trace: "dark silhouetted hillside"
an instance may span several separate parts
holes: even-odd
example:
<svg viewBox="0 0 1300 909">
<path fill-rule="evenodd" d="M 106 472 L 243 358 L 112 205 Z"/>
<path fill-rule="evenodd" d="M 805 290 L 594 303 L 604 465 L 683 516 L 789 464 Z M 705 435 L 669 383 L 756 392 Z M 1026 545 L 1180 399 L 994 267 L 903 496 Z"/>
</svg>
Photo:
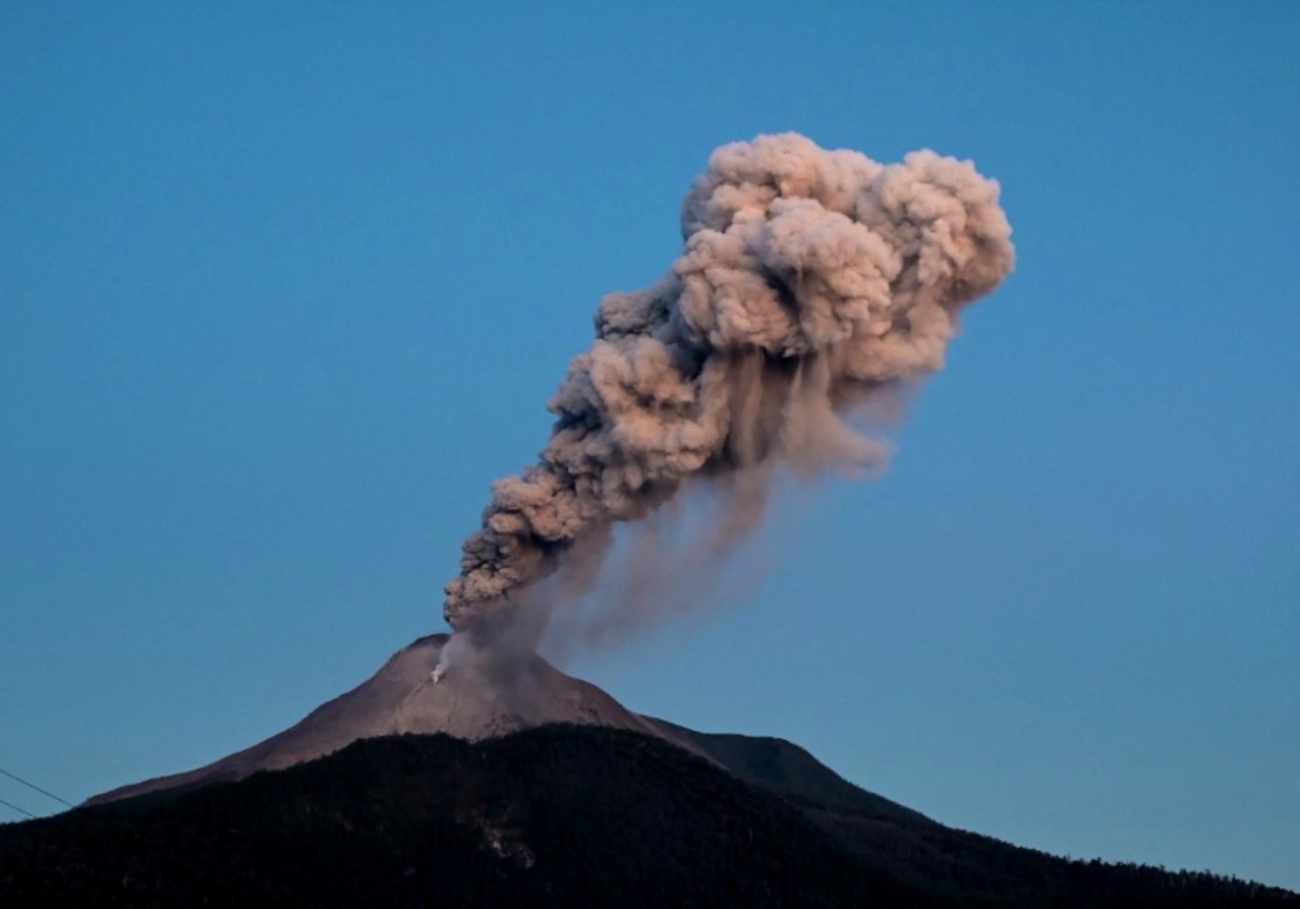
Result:
<svg viewBox="0 0 1300 909">
<path fill-rule="evenodd" d="M 445 735 L 368 738 L 316 762 L 195 789 L 166 791 L 78 809 L 58 817 L 0 827 L 0 906 L 175 906 L 744 906 L 1177 906 L 1300 905 L 1300 898 L 1282 891 L 1208 875 L 1166 873 L 1157 869 L 1066 861 L 946 828 L 844 782 L 796 747 L 773 739 L 719 742 L 709 755 L 734 773 L 657 737 L 594 726 L 545 726 L 471 744 Z"/>
</svg>

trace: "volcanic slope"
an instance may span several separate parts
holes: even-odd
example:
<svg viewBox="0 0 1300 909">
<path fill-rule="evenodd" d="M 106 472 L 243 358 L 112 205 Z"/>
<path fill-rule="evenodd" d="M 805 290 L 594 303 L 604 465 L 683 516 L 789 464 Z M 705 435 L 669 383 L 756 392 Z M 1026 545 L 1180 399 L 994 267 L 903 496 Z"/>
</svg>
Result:
<svg viewBox="0 0 1300 909">
<path fill-rule="evenodd" d="M 731 737 L 724 745 L 750 769 L 734 773 L 654 735 L 597 726 L 551 725 L 473 742 L 442 735 L 392 736 L 359 741 L 328 757 L 235 782 L 161 791 L 0 828 L 0 905 L 247 906 L 319 906 L 878 906 L 1127 906 L 1164 907 L 1300 905 L 1296 894 L 1206 874 L 1175 874 L 1141 866 L 1071 862 L 946 828 L 857 790 L 787 743 Z M 744 776 L 778 778 L 772 786 L 745 780 Z"/>
<path fill-rule="evenodd" d="M 563 723 L 625 729 L 667 739 L 690 751 L 697 747 L 662 728 L 657 722 L 631 712 L 596 686 L 564 674 L 540 657 L 532 654 L 503 661 L 486 662 L 468 653 L 435 684 L 432 675 L 450 638 L 445 633 L 421 638 L 392 656 L 371 678 L 354 689 L 320 706 L 297 724 L 253 746 L 196 769 L 128 785 L 92 797 L 88 804 L 98 804 L 161 790 L 242 779 L 259 770 L 278 770 L 327 755 L 357 740 L 404 733 L 443 733 L 472 742 L 546 724 Z"/>
</svg>

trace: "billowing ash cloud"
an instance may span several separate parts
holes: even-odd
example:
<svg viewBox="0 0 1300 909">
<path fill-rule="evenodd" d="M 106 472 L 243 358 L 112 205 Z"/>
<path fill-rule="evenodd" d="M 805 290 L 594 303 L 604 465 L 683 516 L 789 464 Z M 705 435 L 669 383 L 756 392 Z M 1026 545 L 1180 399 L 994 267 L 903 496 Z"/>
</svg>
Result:
<svg viewBox="0 0 1300 909">
<path fill-rule="evenodd" d="M 719 147 L 683 202 L 684 251 L 665 277 L 647 290 L 606 295 L 595 316 L 596 342 L 576 359 L 548 407 L 558 417 L 549 443 L 534 466 L 494 484 L 481 529 L 464 542 L 460 576 L 446 586 L 445 617 L 458 630 L 506 606 L 532 584 L 556 570 L 580 540 L 584 559 L 603 547 L 611 522 L 640 520 L 674 495 L 694 475 L 768 475 L 755 469 L 784 459 L 814 468 L 879 465 L 886 450 L 843 424 L 840 415 L 893 384 L 941 369 L 960 307 L 994 288 L 1011 270 L 1014 258 L 1008 222 L 998 203 L 999 186 L 966 163 L 924 150 L 908 154 L 902 163 L 883 166 L 852 150 L 824 150 L 803 136 L 787 133 Z"/>
</svg>

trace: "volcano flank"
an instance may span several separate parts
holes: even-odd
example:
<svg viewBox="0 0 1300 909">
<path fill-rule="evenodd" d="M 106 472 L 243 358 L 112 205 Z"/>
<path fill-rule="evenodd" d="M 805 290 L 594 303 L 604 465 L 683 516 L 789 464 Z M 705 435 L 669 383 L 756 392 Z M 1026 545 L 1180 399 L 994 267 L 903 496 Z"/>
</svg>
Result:
<svg viewBox="0 0 1300 909">
<path fill-rule="evenodd" d="M 537 655 L 501 664 L 460 658 L 436 685 L 431 676 L 449 639 L 437 635 L 420 639 L 391 657 L 372 678 L 264 742 L 196 770 L 114 789 L 63 815 L 0 827 L 0 898 L 6 906 L 65 905 L 508 906 L 1177 906 L 1300 905 L 1300 895 L 1216 875 L 1062 859 L 949 827 L 845 781 L 800 747 L 780 739 L 704 733 L 636 714 L 594 686 L 563 674 Z"/>
</svg>

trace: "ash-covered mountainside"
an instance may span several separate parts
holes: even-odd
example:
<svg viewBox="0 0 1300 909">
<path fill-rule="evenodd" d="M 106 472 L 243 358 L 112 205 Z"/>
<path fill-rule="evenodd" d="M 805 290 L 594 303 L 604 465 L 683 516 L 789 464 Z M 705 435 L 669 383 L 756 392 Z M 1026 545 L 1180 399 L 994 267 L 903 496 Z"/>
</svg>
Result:
<svg viewBox="0 0 1300 909">
<path fill-rule="evenodd" d="M 0 906 L 177 906 L 620 906 L 878 906 L 1125 906 L 1164 907 L 1300 905 L 1296 894 L 1205 874 L 1171 874 L 1159 869 L 1067 861 L 947 828 L 849 785 L 789 742 L 710 735 L 712 761 L 656 737 L 621 729 L 566 725 L 537 728 L 472 743 L 444 735 L 386 737 L 359 741 L 326 758 L 230 783 L 161 791 L 0 828 Z"/>
<path fill-rule="evenodd" d="M 648 719 L 631 712 L 594 685 L 561 673 L 540 656 L 512 652 L 505 661 L 468 650 L 459 654 L 454 667 L 434 682 L 433 673 L 450 638 L 447 634 L 425 636 L 393 655 L 371 678 L 354 689 L 320 706 L 296 725 L 260 743 L 197 769 L 124 786 L 89 799 L 92 805 L 159 790 L 241 779 L 259 770 L 281 769 L 330 754 L 359 739 L 405 733 L 441 733 L 474 741 L 546 724 L 565 723 L 627 729 L 667 738 L 689 750 L 695 747 Z"/>
</svg>

